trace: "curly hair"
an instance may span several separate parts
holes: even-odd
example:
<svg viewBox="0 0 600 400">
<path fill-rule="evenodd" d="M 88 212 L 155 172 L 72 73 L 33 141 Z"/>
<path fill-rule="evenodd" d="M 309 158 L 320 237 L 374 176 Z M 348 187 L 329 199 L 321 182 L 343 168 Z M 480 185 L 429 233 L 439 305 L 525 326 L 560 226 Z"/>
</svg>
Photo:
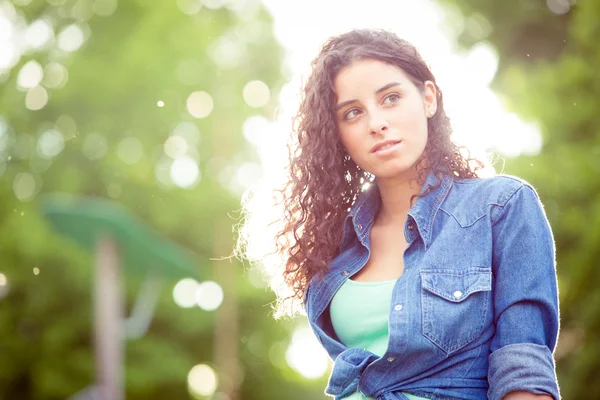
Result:
<svg viewBox="0 0 600 400">
<path fill-rule="evenodd" d="M 437 111 L 428 123 L 428 137 L 424 156 L 417 162 L 418 180 L 422 184 L 430 171 L 434 171 L 436 175 L 449 174 L 459 178 L 475 178 L 482 163 L 462 154 L 461 148 L 451 141 L 452 128 L 444 109 L 442 93 L 432 73 L 414 46 L 390 32 L 379 30 L 354 30 L 329 39 L 311 64 L 312 71 L 302 90 L 299 109 L 293 120 L 293 143 L 289 148 L 289 169 L 285 185 L 279 192 L 283 214 L 280 221 L 281 229 L 275 237 L 275 251 L 282 261 L 278 273 L 279 282 L 287 289 L 281 292 L 272 281 L 271 285 L 278 296 L 275 317 L 287 315 L 292 316 L 302 309 L 307 286 L 312 279 L 324 276 L 332 259 L 338 254 L 345 217 L 366 183 L 372 180 L 372 176 L 354 163 L 347 153 L 340 139 L 335 115 L 336 95 L 334 81 L 339 72 L 356 60 L 377 60 L 402 69 L 417 87 L 423 90 L 425 81 L 433 81 L 437 90 Z M 422 195 L 433 189 L 428 188 Z"/>
</svg>

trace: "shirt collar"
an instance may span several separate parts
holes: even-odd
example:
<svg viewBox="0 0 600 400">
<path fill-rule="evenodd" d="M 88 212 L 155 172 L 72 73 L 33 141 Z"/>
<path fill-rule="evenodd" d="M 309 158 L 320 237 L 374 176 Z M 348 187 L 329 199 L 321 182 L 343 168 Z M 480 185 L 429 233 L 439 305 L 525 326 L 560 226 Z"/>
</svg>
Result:
<svg viewBox="0 0 600 400">
<path fill-rule="evenodd" d="M 415 203 L 411 208 L 408 214 L 414 221 L 427 249 L 431 243 L 432 237 L 432 229 L 434 218 L 452 186 L 453 180 L 451 176 L 447 174 L 442 174 L 436 175 L 434 171 L 430 171 L 420 193 L 422 195 L 429 187 L 432 190 L 424 196 L 418 197 Z M 358 197 L 351 209 L 346 218 L 342 242 L 342 248 L 343 248 L 353 230 L 361 242 L 369 241 L 369 233 L 381 204 L 378 188 L 375 181 L 371 186 Z M 409 225 L 411 221 L 407 221 Z"/>
</svg>

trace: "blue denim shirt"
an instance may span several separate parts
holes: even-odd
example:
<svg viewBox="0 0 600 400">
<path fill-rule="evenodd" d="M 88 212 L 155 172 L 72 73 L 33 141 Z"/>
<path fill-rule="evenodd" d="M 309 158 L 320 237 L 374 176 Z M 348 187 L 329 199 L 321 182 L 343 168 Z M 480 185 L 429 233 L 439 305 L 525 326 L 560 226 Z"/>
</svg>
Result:
<svg viewBox="0 0 600 400">
<path fill-rule="evenodd" d="M 402 392 L 433 399 L 501 399 L 511 391 L 522 390 L 537 394 L 547 394 L 559 399 L 553 355 L 559 329 L 559 317 L 554 242 L 550 228 L 537 194 L 531 186 L 518 178 L 503 176 L 481 179 L 456 179 L 443 175 L 441 181 L 431 172 L 424 186 L 439 184 L 437 188 L 415 202 L 406 220 L 404 233 L 408 244 L 404 254 L 404 272 L 395 284 L 389 311 L 389 346 L 382 358 L 361 348 L 347 348 L 336 335 L 330 320 L 329 305 L 335 293 L 345 281 L 365 265 L 370 254 L 370 232 L 381 201 L 375 184 L 357 199 L 346 219 L 339 255 L 330 263 L 327 274 L 321 279 L 315 278 L 310 282 L 304 301 L 309 322 L 316 336 L 335 362 L 325 392 L 339 400 L 357 390 L 378 400 L 408 399 Z"/>
</svg>

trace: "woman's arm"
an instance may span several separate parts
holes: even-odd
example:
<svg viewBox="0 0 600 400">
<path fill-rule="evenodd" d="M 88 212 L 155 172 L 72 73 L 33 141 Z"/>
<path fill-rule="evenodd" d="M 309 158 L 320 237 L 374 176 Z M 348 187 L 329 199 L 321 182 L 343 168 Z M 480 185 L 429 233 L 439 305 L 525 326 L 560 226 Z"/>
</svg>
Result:
<svg viewBox="0 0 600 400">
<path fill-rule="evenodd" d="M 504 204 L 496 206 L 492 212 L 493 232 L 493 307 L 496 330 L 490 349 L 488 378 L 490 386 L 488 396 L 491 400 L 541 398 L 560 399 L 554 365 L 553 354 L 558 334 L 559 323 L 558 296 L 554 254 L 554 242 L 550 228 L 537 194 L 530 185 L 524 184 L 511 193 Z"/>
</svg>

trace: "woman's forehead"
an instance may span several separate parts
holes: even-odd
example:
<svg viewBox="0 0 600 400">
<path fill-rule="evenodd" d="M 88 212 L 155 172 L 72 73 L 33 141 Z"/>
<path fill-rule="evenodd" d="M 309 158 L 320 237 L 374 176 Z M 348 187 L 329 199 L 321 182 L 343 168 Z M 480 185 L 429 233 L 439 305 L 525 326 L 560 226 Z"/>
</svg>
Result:
<svg viewBox="0 0 600 400">
<path fill-rule="evenodd" d="M 378 89 L 395 82 L 404 85 L 410 81 L 406 73 L 398 67 L 376 60 L 358 60 L 344 68 L 338 73 L 334 81 L 335 91 L 339 98 L 352 95 L 354 93 L 359 93 L 363 91 L 372 91 L 374 94 Z"/>
</svg>

